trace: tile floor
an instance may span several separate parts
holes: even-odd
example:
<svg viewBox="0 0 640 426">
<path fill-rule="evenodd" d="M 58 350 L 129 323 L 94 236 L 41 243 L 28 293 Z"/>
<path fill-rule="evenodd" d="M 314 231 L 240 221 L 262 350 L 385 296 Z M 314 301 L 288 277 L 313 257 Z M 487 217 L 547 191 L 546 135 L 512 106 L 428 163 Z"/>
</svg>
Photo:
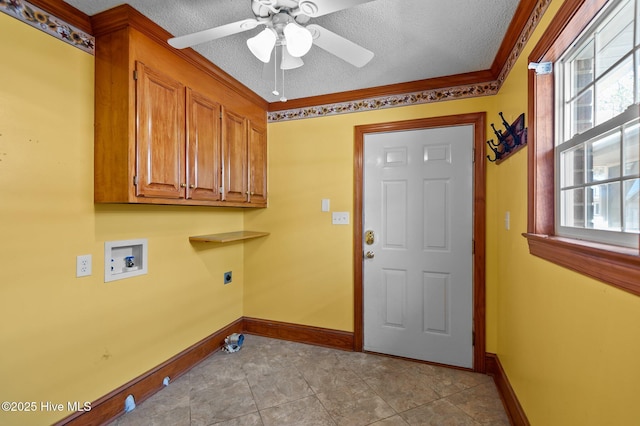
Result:
<svg viewBox="0 0 640 426">
<path fill-rule="evenodd" d="M 111 422 L 109 426 L 144 425 L 180 425 L 263 426 L 352 425 L 510 425 L 492 378 L 485 375 L 369 354 L 348 352 L 250 335 L 246 335 L 242 351 L 230 354 L 217 352 L 128 413 Z"/>
</svg>

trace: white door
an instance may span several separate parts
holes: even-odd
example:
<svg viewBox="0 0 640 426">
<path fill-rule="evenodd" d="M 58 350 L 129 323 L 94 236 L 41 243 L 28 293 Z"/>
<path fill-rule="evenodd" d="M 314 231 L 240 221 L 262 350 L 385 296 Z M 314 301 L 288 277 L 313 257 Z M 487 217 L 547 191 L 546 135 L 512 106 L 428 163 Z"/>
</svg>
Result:
<svg viewBox="0 0 640 426">
<path fill-rule="evenodd" d="M 363 270 L 364 304 L 364 350 L 469 368 L 473 368 L 473 152 L 474 130 L 472 125 L 457 126 L 366 134 L 364 140 L 364 188 L 363 247 L 365 252 Z M 367 231 L 373 231 L 373 241 L 367 241 Z"/>
</svg>

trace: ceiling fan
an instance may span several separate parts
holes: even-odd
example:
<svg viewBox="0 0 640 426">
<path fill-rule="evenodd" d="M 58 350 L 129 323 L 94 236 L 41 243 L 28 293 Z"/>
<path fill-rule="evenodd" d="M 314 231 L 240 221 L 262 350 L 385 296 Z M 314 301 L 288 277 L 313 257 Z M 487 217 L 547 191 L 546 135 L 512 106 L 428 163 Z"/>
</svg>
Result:
<svg viewBox="0 0 640 426">
<path fill-rule="evenodd" d="M 309 51 L 313 44 L 357 67 L 363 67 L 373 58 L 374 53 L 316 24 L 309 24 L 310 19 L 369 2 L 374 0 L 251 0 L 251 7 L 255 17 L 194 33 L 172 38 L 167 41 L 172 47 L 182 49 L 253 29 L 264 24 L 264 29 L 257 35 L 247 40 L 247 46 L 258 59 L 265 63 L 270 63 L 275 46 L 281 46 L 281 59 L 280 68 L 284 70 L 297 68 L 303 65 L 302 57 Z"/>
</svg>

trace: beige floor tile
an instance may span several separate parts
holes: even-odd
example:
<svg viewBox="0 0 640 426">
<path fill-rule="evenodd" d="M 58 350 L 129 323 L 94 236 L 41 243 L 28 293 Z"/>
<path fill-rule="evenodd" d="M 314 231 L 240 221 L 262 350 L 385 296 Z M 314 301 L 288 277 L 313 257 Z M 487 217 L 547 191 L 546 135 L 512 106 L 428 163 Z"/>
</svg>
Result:
<svg viewBox="0 0 640 426">
<path fill-rule="evenodd" d="M 394 415 L 394 416 L 372 423 L 372 426 L 406 426 L 409 424 L 399 415 Z"/>
<path fill-rule="evenodd" d="M 215 426 L 263 426 L 263 423 L 259 414 L 260 413 L 253 413 L 246 415 L 233 419 L 217 423 L 215 423 Z"/>
<path fill-rule="evenodd" d="M 302 425 L 309 426 L 333 426 L 336 424 L 315 396 L 311 396 L 275 407 L 269 408 L 261 411 L 262 420 L 265 426 L 298 426 Z"/>
<path fill-rule="evenodd" d="M 470 388 L 445 398 L 481 424 L 495 426 L 506 425 L 510 424 L 502 403 L 494 383 L 491 382 Z"/>
<path fill-rule="evenodd" d="M 418 375 L 403 371 L 378 371 L 380 372 L 370 374 L 364 379 L 366 383 L 392 407 L 395 411 L 399 413 L 419 406 L 440 398 L 440 397 L 433 389 L 433 382 L 427 375 Z"/>
<path fill-rule="evenodd" d="M 242 351 L 230 354 L 218 352 L 209 357 L 133 410 L 112 422 L 110 426 L 213 426 L 288 426 L 334 425 L 338 426 L 475 425 L 509 425 L 508 419 L 492 379 L 482 374 L 366 353 L 355 353 L 250 335 L 246 335 Z"/>
<path fill-rule="evenodd" d="M 246 379 L 233 382 L 230 386 L 220 386 L 216 384 L 206 387 L 202 387 L 192 388 L 190 394 L 191 420 L 191 425 L 204 426 L 227 420 L 233 419 L 251 413 L 257 413 L 258 410 L 248 383 Z"/>
<path fill-rule="evenodd" d="M 308 396 L 313 395 L 313 391 L 303 377 L 294 369 L 280 367 L 278 368 L 255 371 L 247 373 L 249 382 L 254 399 L 258 408 L 262 409 L 276 406 Z"/>
<path fill-rule="evenodd" d="M 440 399 L 408 411 L 401 414 L 402 418 L 410 425 L 415 426 L 474 426 L 478 424 L 463 411 L 451 403 L 444 399 Z"/>
</svg>

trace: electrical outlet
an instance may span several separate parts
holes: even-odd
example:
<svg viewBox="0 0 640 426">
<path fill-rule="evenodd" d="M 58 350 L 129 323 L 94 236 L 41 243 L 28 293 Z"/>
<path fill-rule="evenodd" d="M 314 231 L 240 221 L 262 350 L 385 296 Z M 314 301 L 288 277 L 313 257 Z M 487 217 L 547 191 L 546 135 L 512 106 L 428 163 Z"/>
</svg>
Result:
<svg viewBox="0 0 640 426">
<path fill-rule="evenodd" d="M 333 212 L 332 215 L 332 224 L 337 225 L 348 225 L 349 223 L 349 212 Z"/>
<path fill-rule="evenodd" d="M 92 273 L 92 257 L 89 253 L 89 255 L 83 255 L 77 256 L 76 269 L 76 277 L 90 276 Z"/>
<path fill-rule="evenodd" d="M 232 271 L 229 271 L 224 273 L 224 284 L 228 284 L 232 282 Z"/>
</svg>

